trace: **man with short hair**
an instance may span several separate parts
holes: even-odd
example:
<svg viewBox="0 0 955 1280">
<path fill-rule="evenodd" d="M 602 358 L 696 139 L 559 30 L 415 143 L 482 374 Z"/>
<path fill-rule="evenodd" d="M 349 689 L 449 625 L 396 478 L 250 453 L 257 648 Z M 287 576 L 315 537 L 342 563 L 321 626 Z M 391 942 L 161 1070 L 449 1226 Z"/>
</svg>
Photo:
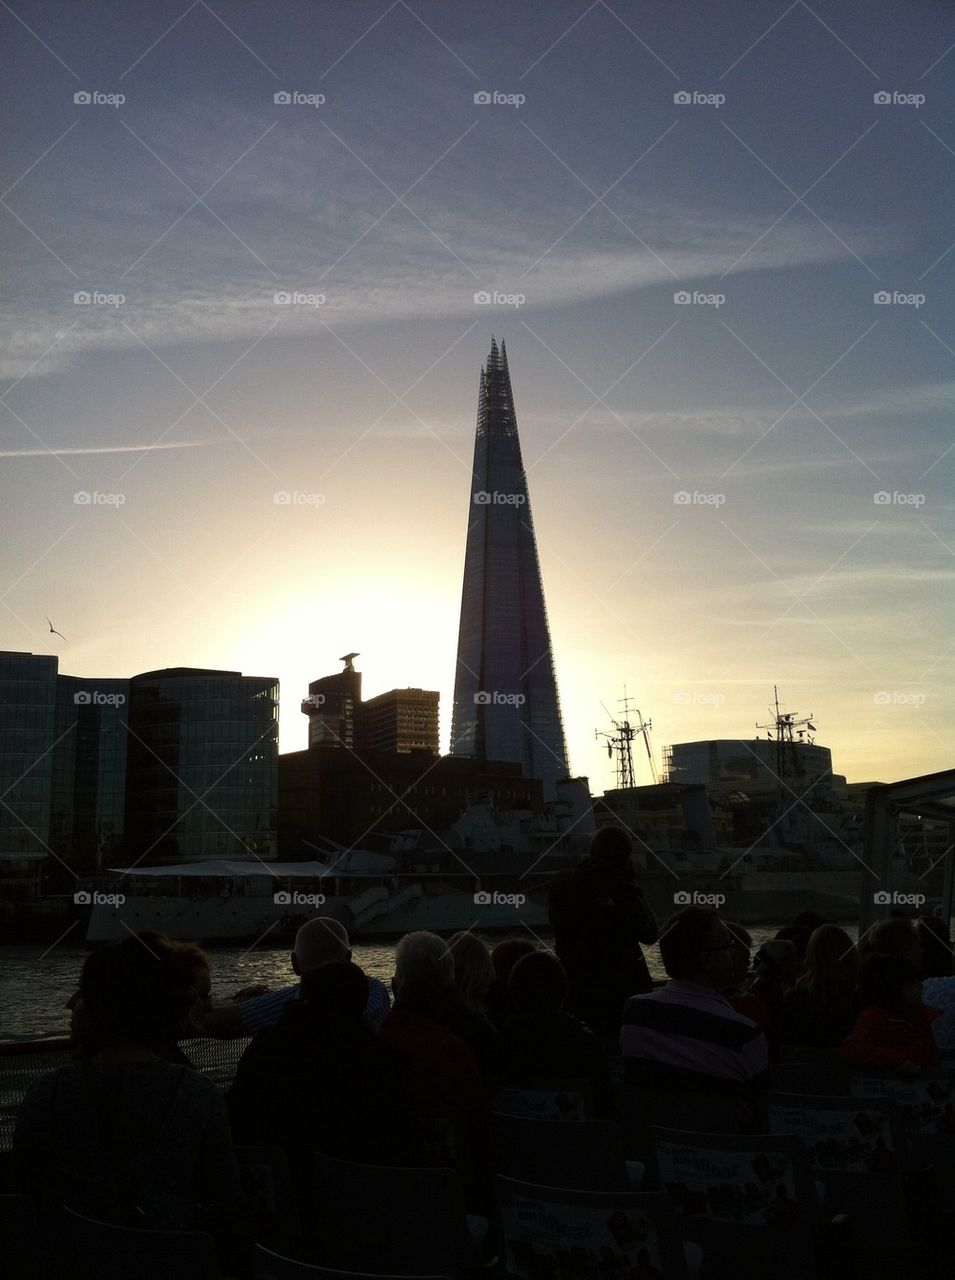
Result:
<svg viewBox="0 0 955 1280">
<path fill-rule="evenodd" d="M 670 982 L 651 993 L 634 995 L 626 1004 L 619 1038 L 629 1081 L 649 1087 L 702 1089 L 711 1092 L 750 1093 L 765 1084 L 768 1068 L 768 1050 L 765 1035 L 752 1020 L 736 1012 L 721 992 L 733 984 L 735 938 L 714 908 L 691 906 L 676 912 L 665 924 L 658 946 Z"/>
<path fill-rule="evenodd" d="M 206 1035 L 218 1038 L 234 1038 L 259 1032 L 274 1026 L 279 1022 L 289 1002 L 300 996 L 300 983 L 237 1003 L 216 1008 L 207 1013 L 202 1024 Z M 300 978 L 326 964 L 348 962 L 353 958 L 348 933 L 340 923 L 332 918 L 316 917 L 302 925 L 296 935 L 290 959 L 292 970 Z M 366 1024 L 375 1032 L 380 1029 L 388 1015 L 391 1002 L 385 983 L 368 976 L 369 994 L 364 1016 Z"/>
<path fill-rule="evenodd" d="M 588 860 L 554 878 L 549 895 L 549 918 L 555 932 L 555 951 L 566 970 L 569 983 L 568 1010 L 601 1036 L 617 1036 L 624 1001 L 637 992 L 650 992 L 652 982 L 640 944 L 653 944 L 659 934 L 656 919 L 636 882 L 631 860 L 632 848 L 630 834 L 619 826 L 604 826 L 593 835 Z"/>
</svg>

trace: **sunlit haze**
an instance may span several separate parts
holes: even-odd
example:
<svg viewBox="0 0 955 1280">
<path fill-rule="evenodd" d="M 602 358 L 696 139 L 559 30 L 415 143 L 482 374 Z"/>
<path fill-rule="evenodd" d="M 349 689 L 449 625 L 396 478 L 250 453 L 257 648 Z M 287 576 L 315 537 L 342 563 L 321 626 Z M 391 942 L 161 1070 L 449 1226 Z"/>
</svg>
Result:
<svg viewBox="0 0 955 1280">
<path fill-rule="evenodd" d="M 192 3 L 107 6 L 32 2 L 5 7 L 2 383 L 0 405 L 0 648 L 58 654 L 60 673 L 96 678 L 188 664 L 281 679 L 280 750 L 304 748 L 306 686 L 356 650 L 366 697 L 402 685 L 440 690 L 442 750 L 448 747 L 479 373 L 493 337 L 505 339 L 534 517 L 571 768 L 599 791 L 612 784 L 613 765 L 596 736 L 626 691 L 652 725 L 654 747 L 692 739 L 751 736 L 768 718 L 775 683 L 785 709 L 812 716 L 840 774 L 889 781 L 952 764 L 955 328 L 952 311 L 954 14 L 942 3 L 808 5 L 575 3 Z"/>
</svg>

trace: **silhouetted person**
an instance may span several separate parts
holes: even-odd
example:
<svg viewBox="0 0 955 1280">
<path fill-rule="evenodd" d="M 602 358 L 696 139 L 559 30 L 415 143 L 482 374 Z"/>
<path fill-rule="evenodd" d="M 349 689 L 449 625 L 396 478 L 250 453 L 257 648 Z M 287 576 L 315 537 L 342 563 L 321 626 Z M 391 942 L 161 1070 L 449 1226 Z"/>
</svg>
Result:
<svg viewBox="0 0 955 1280">
<path fill-rule="evenodd" d="M 206 1034 L 217 1038 L 234 1038 L 257 1033 L 277 1025 L 289 1002 L 299 998 L 301 984 L 297 983 L 279 990 L 208 1010 L 205 1015 L 203 1025 Z M 305 922 L 297 931 L 290 959 L 292 971 L 299 978 L 325 964 L 346 962 L 352 959 L 349 937 L 343 925 L 333 918 L 316 917 Z M 385 984 L 370 976 L 368 982 L 368 1003 L 365 1013 L 366 1022 L 371 1029 L 377 1030 L 382 1026 L 390 1008 L 390 999 Z"/>
<path fill-rule="evenodd" d="M 913 1077 L 939 1064 L 939 1055 L 931 1026 L 939 1011 L 922 1003 L 922 985 L 918 967 L 906 959 L 883 954 L 872 954 L 863 962 L 860 978 L 860 995 L 864 1006 L 850 1033 L 841 1045 L 841 1059 L 848 1066 L 864 1070 L 893 1072 L 906 1077 Z"/>
<path fill-rule="evenodd" d="M 516 963 L 526 955 L 534 953 L 537 949 L 536 945 L 525 937 L 512 937 L 501 940 L 491 949 L 491 959 L 493 971 L 492 983 L 487 995 L 487 1006 L 488 1014 L 495 1027 L 499 1028 L 514 1011 L 508 987 L 510 975 Z"/>
<path fill-rule="evenodd" d="M 620 1036 L 621 1051 L 626 1059 L 627 1079 L 643 1087 L 747 1094 L 764 1084 L 768 1068 L 767 1038 L 752 1020 L 736 1012 L 722 993 L 731 984 L 737 942 L 715 909 L 692 906 L 677 912 L 665 923 L 660 936 L 660 953 L 670 980 L 663 988 L 632 997 L 626 1004 Z"/>
<path fill-rule="evenodd" d="M 473 1050 L 485 1080 L 489 1081 L 497 1031 L 487 1016 L 486 1001 L 493 977 L 491 958 L 485 943 L 468 930 L 453 935 L 448 942 L 454 969 L 454 985 L 447 993 L 439 1014 L 441 1025 L 467 1042 Z"/>
<path fill-rule="evenodd" d="M 536 951 L 518 961 L 510 976 L 510 990 L 515 1012 L 502 1026 L 496 1047 L 498 1074 L 503 1083 L 524 1084 L 553 1079 L 582 1079 L 589 1084 L 597 1118 L 613 1118 L 614 1098 L 606 1052 L 597 1037 L 563 1009 L 568 990 L 567 976 L 560 961 L 548 951 Z"/>
<path fill-rule="evenodd" d="M 640 945 L 656 942 L 658 924 L 636 881 L 631 861 L 632 846 L 629 834 L 621 828 L 608 825 L 594 834 L 588 859 L 575 868 L 556 876 L 549 893 L 549 917 L 555 933 L 555 951 L 565 968 L 569 982 L 568 1009 L 599 1035 L 612 1036 L 619 1030 L 621 1010 L 627 997 L 652 990 L 652 981 Z"/>
<path fill-rule="evenodd" d="M 92 953 L 84 963 L 78 993 L 72 1001 L 74 1038 L 86 1055 L 33 1082 L 20 1106 L 14 1137 L 14 1156 L 22 1189 L 34 1197 L 52 1237 L 58 1206 L 66 1205 L 90 1217 L 126 1226 L 177 1231 L 202 1229 L 223 1235 L 234 1227 L 239 1184 L 224 1098 L 207 1077 L 157 1056 L 156 1047 L 173 1042 L 196 1000 L 191 970 L 167 938 L 151 933 L 129 938 Z"/>
<path fill-rule="evenodd" d="M 303 1211 L 310 1205 L 313 1151 L 358 1163 L 398 1165 L 420 1163 L 425 1153 L 409 1102 L 410 1083 L 403 1060 L 366 1026 L 363 1016 L 368 996 L 368 980 L 357 964 L 340 962 L 324 965 L 303 975 L 300 998 L 290 1003 L 277 1026 L 256 1035 L 241 1057 L 228 1102 L 234 1140 L 242 1146 L 280 1146 L 286 1151 Z"/>
<path fill-rule="evenodd" d="M 916 924 L 913 920 L 899 917 L 892 917 L 881 921 L 872 928 L 864 939 L 860 940 L 859 949 L 863 959 L 871 955 L 886 955 L 901 959 L 914 966 L 921 972 L 923 957 L 922 944 Z"/>
<path fill-rule="evenodd" d="M 848 934 L 835 924 L 825 924 L 815 930 L 809 940 L 804 971 L 784 995 L 778 1028 L 781 1039 L 788 1044 L 825 1048 L 838 1048 L 851 1030 L 860 1008 L 858 989 L 859 965 L 858 954 Z"/>
</svg>

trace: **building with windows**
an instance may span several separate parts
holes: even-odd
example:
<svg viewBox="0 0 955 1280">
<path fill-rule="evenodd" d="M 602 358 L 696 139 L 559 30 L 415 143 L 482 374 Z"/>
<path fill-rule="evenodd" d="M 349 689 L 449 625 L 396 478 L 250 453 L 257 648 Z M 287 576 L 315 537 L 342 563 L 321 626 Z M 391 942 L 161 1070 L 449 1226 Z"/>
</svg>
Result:
<svg viewBox="0 0 955 1280">
<path fill-rule="evenodd" d="M 451 754 L 477 759 L 521 762 L 525 777 L 542 779 L 545 799 L 555 798 L 558 781 L 568 778 L 567 755 L 538 555 L 505 348 L 493 342 L 481 374 L 459 630 L 452 724 Z"/>
<path fill-rule="evenodd" d="M 9 651 L 0 653 L 0 831 L 0 897 L 5 903 L 38 895 L 43 871 L 50 858 L 50 823 L 53 777 L 53 749 L 55 745 L 57 657 Z"/>
<path fill-rule="evenodd" d="M 418 688 L 393 689 L 361 703 L 359 738 L 364 751 L 408 753 L 414 751 L 424 751 L 433 756 L 439 755 L 439 693 Z"/>
<path fill-rule="evenodd" d="M 357 710 L 361 703 L 361 673 L 354 669 L 354 658 L 360 655 L 354 652 L 340 658 L 345 664 L 343 671 L 310 682 L 308 695 L 302 702 L 301 711 L 309 717 L 308 748 L 326 746 L 354 750 Z"/>
<path fill-rule="evenodd" d="M 129 681 L 125 679 L 89 679 L 59 675 L 57 681 L 56 714 L 51 813 L 50 840 L 59 857 L 80 876 L 93 876 L 123 860 L 124 846 L 127 763 Z M 55 868 L 50 868 L 55 880 L 61 879 Z"/>
<path fill-rule="evenodd" d="M 664 748 L 664 762 L 668 781 L 702 785 L 711 790 L 730 789 L 777 789 L 783 774 L 787 784 L 797 790 L 807 788 L 832 776 L 831 749 L 808 742 L 787 743 L 784 765 L 780 765 L 780 744 L 770 739 L 748 740 L 715 740 L 673 744 Z M 837 781 L 845 787 L 845 778 Z"/>
<path fill-rule="evenodd" d="M 173 667 L 136 676 L 129 681 L 129 734 L 126 799 L 126 859 L 153 864 L 254 856 L 267 859 L 276 857 L 278 762 L 278 681 L 273 677 L 246 677 L 237 672 Z"/>
</svg>

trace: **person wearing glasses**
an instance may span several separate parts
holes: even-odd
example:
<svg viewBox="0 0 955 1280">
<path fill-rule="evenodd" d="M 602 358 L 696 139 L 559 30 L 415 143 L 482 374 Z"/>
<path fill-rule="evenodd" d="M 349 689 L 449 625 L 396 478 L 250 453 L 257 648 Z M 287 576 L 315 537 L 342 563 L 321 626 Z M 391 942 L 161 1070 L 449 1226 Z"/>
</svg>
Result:
<svg viewBox="0 0 955 1280">
<path fill-rule="evenodd" d="M 672 915 L 662 928 L 658 946 L 669 981 L 663 988 L 632 996 L 625 1005 L 620 1040 L 628 1080 L 640 1086 L 749 1095 L 765 1085 L 768 1069 L 768 1048 L 764 1032 L 749 1018 L 735 1011 L 723 992 L 733 984 L 737 941 L 715 908 L 690 905 Z"/>
</svg>

